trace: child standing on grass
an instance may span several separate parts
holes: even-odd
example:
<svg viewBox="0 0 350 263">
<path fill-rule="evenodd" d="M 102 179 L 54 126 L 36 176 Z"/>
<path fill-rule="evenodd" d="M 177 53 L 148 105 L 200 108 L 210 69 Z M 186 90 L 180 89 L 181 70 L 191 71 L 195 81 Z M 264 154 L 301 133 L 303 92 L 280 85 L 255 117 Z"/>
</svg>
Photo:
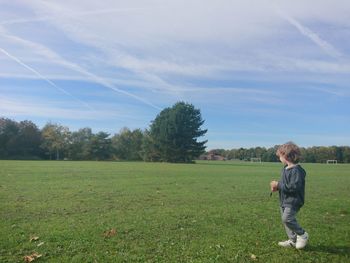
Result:
<svg viewBox="0 0 350 263">
<path fill-rule="evenodd" d="M 305 179 L 306 173 L 304 169 L 298 164 L 300 155 L 300 150 L 298 146 L 292 142 L 288 142 L 278 147 L 276 154 L 284 165 L 281 174 L 281 179 L 278 181 L 270 181 L 271 192 L 279 191 L 280 204 L 280 208 L 282 219 L 282 221 L 289 239 L 278 243 L 279 246 L 286 247 L 294 247 L 298 249 L 303 249 L 307 244 L 309 236 L 307 232 L 299 225 L 296 219 L 296 216 L 299 210 L 304 204 L 305 188 Z"/>
</svg>

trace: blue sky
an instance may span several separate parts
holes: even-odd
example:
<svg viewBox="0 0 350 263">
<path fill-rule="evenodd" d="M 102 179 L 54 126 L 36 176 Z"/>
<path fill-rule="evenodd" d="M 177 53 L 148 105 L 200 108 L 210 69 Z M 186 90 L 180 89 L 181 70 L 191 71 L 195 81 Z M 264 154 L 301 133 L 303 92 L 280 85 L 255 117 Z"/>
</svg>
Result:
<svg viewBox="0 0 350 263">
<path fill-rule="evenodd" d="M 145 129 L 163 108 L 171 106 L 178 101 L 185 101 L 193 104 L 200 109 L 208 132 L 206 136 L 208 149 L 263 146 L 268 147 L 291 140 L 302 146 L 325 145 L 350 145 L 350 19 L 350 4 L 349 0 L 269 1 L 230 0 L 208 1 L 179 0 L 139 1 L 1 1 L 0 18 L 0 115 L 17 120 L 30 119 L 41 127 L 49 121 L 62 124 L 73 130 L 89 126 L 96 132 L 101 130 L 114 134 L 124 127 Z"/>
</svg>

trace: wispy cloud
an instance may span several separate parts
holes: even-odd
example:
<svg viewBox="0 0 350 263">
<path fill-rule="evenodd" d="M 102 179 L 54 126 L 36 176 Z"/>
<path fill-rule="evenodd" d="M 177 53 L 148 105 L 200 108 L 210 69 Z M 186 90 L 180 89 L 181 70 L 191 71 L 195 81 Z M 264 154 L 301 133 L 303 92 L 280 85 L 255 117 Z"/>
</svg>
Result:
<svg viewBox="0 0 350 263">
<path fill-rule="evenodd" d="M 28 96 L 25 97 L 21 95 L 17 96 L 7 95 L 0 95 L 0 111 L 2 116 L 7 116 L 11 117 L 18 116 L 28 116 L 28 115 L 50 119 L 73 120 L 111 120 L 113 119 L 139 121 L 146 117 L 135 113 L 133 109 L 125 105 L 116 106 L 116 105 L 109 103 L 94 103 L 93 107 L 97 109 L 88 113 L 79 107 L 66 101 L 39 99 L 33 96 L 32 97 Z"/>
<path fill-rule="evenodd" d="M 60 107 L 56 106 L 51 103 L 42 103 L 34 102 L 36 103 L 15 99 L 10 97 L 0 96 L 0 111 L 3 116 L 13 117 L 16 116 L 28 116 L 29 113 L 31 116 L 40 117 L 54 118 L 71 119 L 90 119 L 92 120 L 97 118 L 96 112 L 91 112 L 90 114 L 86 114 L 86 111 L 77 109 L 69 109 L 66 107 Z"/>
<path fill-rule="evenodd" d="M 25 111 L 16 97 L 23 99 L 29 96 L 44 98 L 48 101 L 37 101 L 37 107 L 27 99 L 23 103 L 34 116 L 50 113 L 58 119 L 62 112 L 66 118 L 80 116 L 81 109 L 70 106 L 66 97 L 56 96 L 65 101 L 62 105 L 51 100 L 57 93 L 46 90 L 42 76 L 98 109 L 91 116 L 100 116 L 106 127 L 119 123 L 138 123 L 143 129 L 160 109 L 182 99 L 202 108 L 209 131 L 226 130 L 228 123 L 232 123 L 232 130 L 240 132 L 237 143 L 248 144 L 250 138 L 255 146 L 259 140 L 274 142 L 285 138 L 268 136 L 267 129 L 278 130 L 281 122 L 294 131 L 291 119 L 302 119 L 306 114 L 309 118 L 303 127 L 299 127 L 301 133 L 322 122 L 327 126 L 327 120 L 319 120 L 316 116 L 325 116 L 329 110 L 342 116 L 348 111 L 350 62 L 348 58 L 349 48 L 348 34 L 350 2 L 345 0 L 308 1 L 230 0 L 200 2 L 196 0 L 160 1 L 156 0 L 134 1 L 45 1 L 34 0 L 19 3 L 14 0 L 0 9 L 0 30 L 1 48 L 41 74 L 35 73 L 0 51 L 0 94 L 13 94 L 6 101 L 7 113 L 21 114 Z M 347 117 L 342 120 L 334 120 L 333 124 L 342 123 L 348 129 Z M 250 131 L 259 130 L 264 138 L 253 137 Z M 98 119 L 88 119 L 88 125 L 97 126 Z M 209 136 L 211 140 L 219 143 L 218 135 Z M 281 10 L 282 14 L 276 15 L 275 9 Z M 334 131 L 333 136 L 341 135 L 339 131 Z M 47 93 L 37 96 L 43 89 Z M 77 119 L 69 123 L 80 123 Z M 54 111 L 50 112 L 50 102 Z"/>
<path fill-rule="evenodd" d="M 149 7 L 141 7 L 137 8 L 114 8 L 106 9 L 94 10 L 79 12 L 68 12 L 69 16 L 73 16 L 77 17 L 82 16 L 101 15 L 115 13 L 123 13 L 133 11 L 131 12 L 139 11 L 143 11 L 151 8 Z M 2 21 L 0 21 L 0 25 L 9 25 L 18 24 L 29 23 L 47 21 L 57 19 L 55 16 L 39 16 L 41 17 L 23 18 L 17 19 L 13 19 Z"/>
</svg>

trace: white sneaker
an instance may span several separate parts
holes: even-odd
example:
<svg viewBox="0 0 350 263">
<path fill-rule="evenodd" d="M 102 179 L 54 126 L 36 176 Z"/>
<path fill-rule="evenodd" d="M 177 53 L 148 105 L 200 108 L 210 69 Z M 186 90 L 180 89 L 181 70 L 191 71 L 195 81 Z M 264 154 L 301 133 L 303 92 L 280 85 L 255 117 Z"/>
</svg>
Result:
<svg viewBox="0 0 350 263">
<path fill-rule="evenodd" d="M 294 248 L 296 245 L 296 243 L 291 240 L 286 240 L 288 241 L 284 241 L 278 242 L 278 244 L 279 246 L 287 248 L 292 247 Z"/>
<path fill-rule="evenodd" d="M 302 249 L 306 246 L 308 242 L 309 236 L 307 232 L 306 232 L 302 235 L 297 235 L 296 249 Z"/>
</svg>

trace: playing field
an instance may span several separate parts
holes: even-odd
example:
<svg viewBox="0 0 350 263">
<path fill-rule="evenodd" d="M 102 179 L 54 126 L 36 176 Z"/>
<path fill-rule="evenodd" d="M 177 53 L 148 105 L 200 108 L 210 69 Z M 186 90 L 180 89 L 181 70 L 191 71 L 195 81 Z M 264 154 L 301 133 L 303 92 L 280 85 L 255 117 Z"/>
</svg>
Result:
<svg viewBox="0 0 350 263">
<path fill-rule="evenodd" d="M 203 162 L 195 164 L 178 164 L 127 162 L 72 162 L 38 161 L 0 161 L 0 262 L 24 262 L 24 256 L 36 253 L 43 255 L 33 262 L 313 262 L 350 262 L 350 165 L 303 164 L 307 172 L 306 203 L 299 215 L 299 221 L 310 234 L 310 245 L 303 251 L 279 248 L 276 243 L 286 238 L 280 219 L 277 194 L 269 197 L 269 180 L 278 179 L 282 164 L 274 163 Z"/>
</svg>

